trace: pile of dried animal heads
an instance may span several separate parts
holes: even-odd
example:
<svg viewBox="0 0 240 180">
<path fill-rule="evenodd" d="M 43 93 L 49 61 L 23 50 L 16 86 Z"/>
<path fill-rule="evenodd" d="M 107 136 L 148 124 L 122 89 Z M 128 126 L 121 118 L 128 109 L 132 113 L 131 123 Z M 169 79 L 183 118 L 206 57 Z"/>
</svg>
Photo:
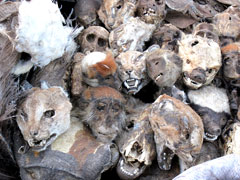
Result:
<svg viewBox="0 0 240 180">
<path fill-rule="evenodd" d="M 116 178 L 121 179 L 195 180 L 200 179 L 240 179 L 240 63 L 240 2 L 236 0 L 64 0 L 53 1 L 49 0 L 11 1 L 0 1 L 0 137 L 1 150 L 0 179 L 40 180 L 44 179 L 57 180 L 70 180 L 84 179 L 88 180 Z"/>
</svg>

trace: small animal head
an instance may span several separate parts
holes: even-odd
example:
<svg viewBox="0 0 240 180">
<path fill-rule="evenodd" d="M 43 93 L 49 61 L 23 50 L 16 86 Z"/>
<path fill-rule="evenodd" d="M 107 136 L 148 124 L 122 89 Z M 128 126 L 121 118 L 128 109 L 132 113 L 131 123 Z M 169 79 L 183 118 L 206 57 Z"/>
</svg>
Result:
<svg viewBox="0 0 240 180">
<path fill-rule="evenodd" d="M 229 100 L 225 90 L 212 86 L 206 86 L 198 90 L 192 90 L 188 92 L 188 97 L 190 101 L 192 107 L 201 117 L 203 121 L 205 134 L 204 132 L 204 138 L 209 141 L 213 141 L 216 140 L 221 133 L 222 132 L 222 128 L 226 125 L 228 116 L 230 112 Z"/>
<path fill-rule="evenodd" d="M 83 111 L 83 118 L 84 122 L 91 130 L 94 136 L 98 139 L 104 142 L 108 142 L 114 140 L 122 131 L 126 125 L 126 117 L 124 103 L 125 105 L 125 100 L 121 94 L 116 90 L 110 87 L 102 86 L 103 87 L 90 88 L 86 89 L 83 93 L 83 99 L 88 103 L 87 107 Z"/>
<path fill-rule="evenodd" d="M 19 107 L 17 115 L 17 123 L 25 140 L 26 140 L 29 146 L 35 151 L 42 151 L 46 149 L 57 137 L 63 133 L 69 128 L 70 124 L 70 113 L 72 106 L 64 91 L 59 87 L 52 87 L 48 89 L 32 88 L 27 96 L 22 102 Z"/>
</svg>

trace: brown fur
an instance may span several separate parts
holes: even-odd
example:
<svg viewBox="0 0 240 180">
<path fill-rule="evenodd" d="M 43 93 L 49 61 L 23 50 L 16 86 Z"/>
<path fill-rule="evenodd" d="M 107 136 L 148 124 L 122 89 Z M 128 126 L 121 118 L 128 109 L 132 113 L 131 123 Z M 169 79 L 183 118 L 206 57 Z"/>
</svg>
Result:
<svg viewBox="0 0 240 180">
<path fill-rule="evenodd" d="M 239 51 L 240 49 L 240 47 L 236 44 L 232 43 L 234 44 L 229 44 L 221 48 L 222 53 L 226 53 L 234 51 Z"/>
</svg>

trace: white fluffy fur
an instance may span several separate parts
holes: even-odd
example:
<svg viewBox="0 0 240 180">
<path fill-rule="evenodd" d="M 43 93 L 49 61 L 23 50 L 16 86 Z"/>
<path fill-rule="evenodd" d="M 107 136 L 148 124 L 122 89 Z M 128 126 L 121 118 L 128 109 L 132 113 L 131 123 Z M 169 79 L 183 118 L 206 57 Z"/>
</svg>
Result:
<svg viewBox="0 0 240 180">
<path fill-rule="evenodd" d="M 74 37 L 79 34 L 82 29 L 80 28 L 74 31 L 73 27 L 63 26 L 63 24 L 65 21 L 61 14 L 57 4 L 55 4 L 50 0 L 33 0 L 29 1 L 23 1 L 19 8 L 19 26 L 16 31 L 17 35 L 16 41 L 17 43 L 16 50 L 19 52 L 25 52 L 29 53 L 32 57 L 31 61 L 36 65 L 41 67 L 46 65 L 52 61 L 62 56 L 65 52 L 69 53 L 73 53 L 76 48 L 76 44 L 74 41 Z"/>
<path fill-rule="evenodd" d="M 97 63 L 102 61 L 106 58 L 106 54 L 101 52 L 94 52 L 87 54 L 83 59 L 81 63 L 82 69 L 83 72 L 86 73 L 87 73 L 89 67 Z"/>
<path fill-rule="evenodd" d="M 198 90 L 191 90 L 188 92 L 188 96 L 189 98 L 191 103 L 195 104 L 200 106 L 209 108 L 216 112 L 223 112 L 230 113 L 229 100 L 227 95 L 225 89 L 218 88 L 214 86 L 206 86 Z"/>
</svg>

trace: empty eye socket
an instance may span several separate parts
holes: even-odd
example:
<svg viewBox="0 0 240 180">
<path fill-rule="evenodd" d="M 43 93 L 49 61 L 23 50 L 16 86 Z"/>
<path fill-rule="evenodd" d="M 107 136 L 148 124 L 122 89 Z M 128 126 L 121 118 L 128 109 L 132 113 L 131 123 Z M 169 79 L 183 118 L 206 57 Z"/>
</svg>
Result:
<svg viewBox="0 0 240 180">
<path fill-rule="evenodd" d="M 155 1 L 157 5 L 161 5 L 163 3 L 162 0 L 155 0 Z"/>
<path fill-rule="evenodd" d="M 195 41 L 191 44 L 192 47 L 198 44 L 199 43 L 197 40 Z"/>
<path fill-rule="evenodd" d="M 187 64 L 190 64 L 191 62 L 188 58 L 186 61 Z"/>
<path fill-rule="evenodd" d="M 158 65 L 159 64 L 158 60 L 156 63 L 155 61 L 155 65 Z"/>
<path fill-rule="evenodd" d="M 27 119 L 27 114 L 22 110 L 21 109 L 20 115 L 22 119 L 26 121 Z"/>
<path fill-rule="evenodd" d="M 227 57 L 223 59 L 225 65 L 230 65 L 232 62 L 231 58 Z"/>
<path fill-rule="evenodd" d="M 88 34 L 86 38 L 88 42 L 94 42 L 96 36 L 93 34 Z"/>
<path fill-rule="evenodd" d="M 103 111 L 105 109 L 106 105 L 105 103 L 100 102 L 99 104 L 98 102 L 97 109 L 99 111 Z"/>
<path fill-rule="evenodd" d="M 48 110 L 44 112 L 44 117 L 46 118 L 50 118 L 54 116 L 55 115 L 55 111 L 53 110 Z"/>
<path fill-rule="evenodd" d="M 118 112 L 120 109 L 120 105 L 116 104 L 115 103 L 112 107 L 112 109 L 114 112 Z"/>
<path fill-rule="evenodd" d="M 208 3 L 204 0 L 193 0 L 196 2 L 201 5 L 206 5 Z"/>
<path fill-rule="evenodd" d="M 98 41 L 98 45 L 101 47 L 105 47 L 107 43 L 106 40 L 105 40 L 101 38 L 99 38 Z"/>
</svg>

